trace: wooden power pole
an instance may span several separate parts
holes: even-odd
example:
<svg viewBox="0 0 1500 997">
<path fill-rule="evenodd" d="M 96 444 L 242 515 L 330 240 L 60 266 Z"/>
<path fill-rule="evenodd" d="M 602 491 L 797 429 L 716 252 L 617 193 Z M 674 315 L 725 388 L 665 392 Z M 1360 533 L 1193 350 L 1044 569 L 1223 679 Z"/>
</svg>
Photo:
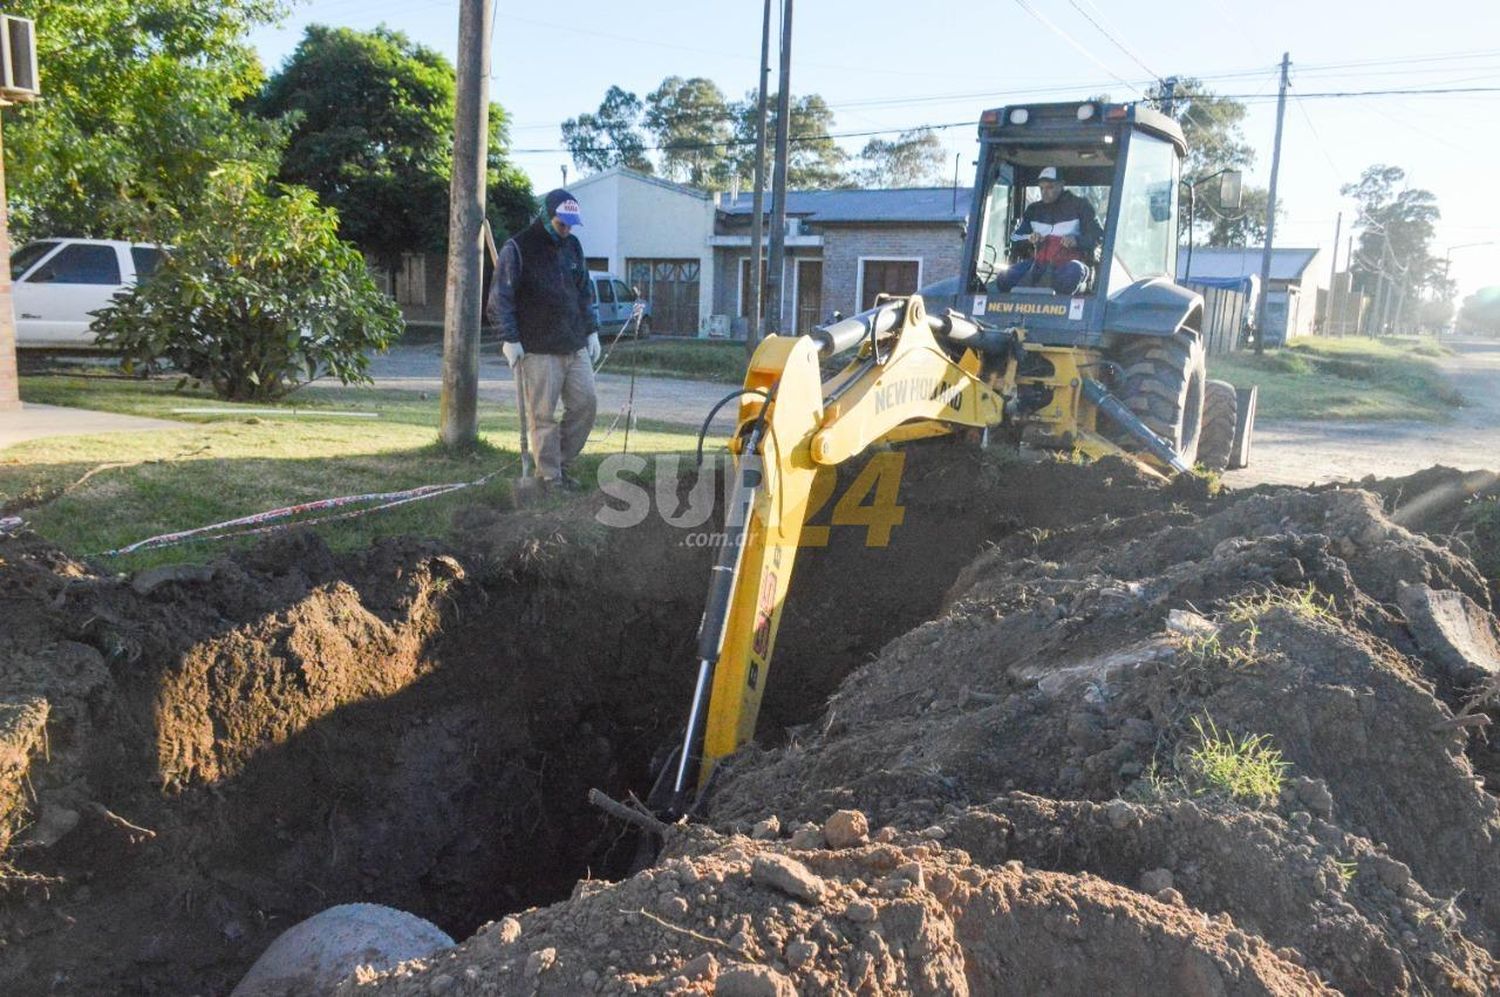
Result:
<svg viewBox="0 0 1500 997">
<path fill-rule="evenodd" d="M 1284 53 L 1280 71 L 1280 83 L 1272 163 L 1268 194 L 1265 241 L 1262 258 L 1260 295 L 1257 312 L 1256 354 L 1262 354 L 1267 331 L 1266 326 L 1277 198 L 1277 188 L 1286 96 L 1289 83 L 1289 53 Z M 1290 311 L 1288 302 L 1288 321 L 1290 321 Z"/>
<path fill-rule="evenodd" d="M 485 217 L 488 98 L 492 9 L 490 0 L 460 0 L 460 8 L 454 150 L 452 171 L 444 323 L 443 381 L 440 404 L 440 440 L 449 449 L 468 448 L 478 443 L 477 396 L 482 284 L 483 221 Z"/>
<path fill-rule="evenodd" d="M 789 153 L 790 85 L 790 68 L 793 0 L 783 0 L 774 179 L 773 184 L 767 298 L 764 306 L 766 331 L 781 334 L 783 321 L 786 220 L 786 194 Z"/>
<path fill-rule="evenodd" d="M 751 242 L 749 269 L 750 286 L 746 290 L 747 329 L 746 342 L 747 357 L 753 353 L 761 337 L 761 291 L 765 272 L 761 246 L 764 240 L 764 192 L 768 88 L 770 73 L 769 59 L 770 27 L 772 0 L 765 0 L 764 6 L 759 89 L 757 103 L 757 121 L 753 178 Z"/>
</svg>

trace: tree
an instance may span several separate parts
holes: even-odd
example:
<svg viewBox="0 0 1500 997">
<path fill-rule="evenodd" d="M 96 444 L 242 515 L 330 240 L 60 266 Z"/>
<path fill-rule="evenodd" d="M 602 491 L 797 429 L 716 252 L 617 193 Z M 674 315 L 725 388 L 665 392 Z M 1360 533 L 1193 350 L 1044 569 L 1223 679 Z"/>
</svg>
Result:
<svg viewBox="0 0 1500 997">
<path fill-rule="evenodd" d="M 1466 297 L 1457 315 L 1457 327 L 1459 332 L 1495 337 L 1500 336 L 1500 287 L 1485 287 Z"/>
<path fill-rule="evenodd" d="M 637 95 L 612 84 L 595 114 L 585 113 L 565 121 L 561 127 L 563 141 L 579 170 L 602 171 L 618 164 L 648 175 L 655 171 L 646 153 L 646 144 L 640 130 L 643 105 Z"/>
<path fill-rule="evenodd" d="M 1255 164 L 1255 150 L 1244 138 L 1242 127 L 1247 111 L 1243 102 L 1217 95 L 1196 78 L 1183 77 L 1176 81 L 1169 113 L 1181 127 L 1188 150 L 1183 163 L 1183 180 L 1189 182 L 1228 169 L 1246 171 Z M 1266 188 L 1244 185 L 1241 203 L 1239 209 L 1220 203 L 1218 185 L 1209 181 L 1196 189 L 1195 231 L 1181 236 L 1212 246 L 1251 246 L 1264 244 L 1266 209 L 1269 197 Z M 1147 98 L 1162 109 L 1166 91 L 1159 82 L 1148 89 Z"/>
<path fill-rule="evenodd" d="M 860 155 L 867 165 L 857 171 L 856 176 L 861 185 L 873 188 L 896 188 L 941 185 L 947 158 L 937 134 L 931 128 L 919 128 L 903 132 L 894 140 L 873 138 L 867 142 Z"/>
<path fill-rule="evenodd" d="M 734 138 L 729 107 L 722 92 L 712 81 L 699 77 L 687 79 L 671 75 L 645 99 L 644 125 L 656 139 L 663 172 L 668 177 L 703 189 L 726 186 L 732 169 L 728 153 Z"/>
<path fill-rule="evenodd" d="M 790 101 L 788 168 L 787 189 L 828 189 L 850 186 L 851 178 L 844 172 L 848 156 L 831 135 L 835 124 L 833 112 L 821 96 L 812 94 L 801 97 L 793 96 Z M 751 90 L 744 100 L 730 105 L 735 121 L 733 154 L 733 171 L 745 179 L 752 177 L 757 121 L 756 94 Z M 777 124 L 777 95 L 773 93 L 768 96 L 767 137 L 767 187 L 770 187 L 770 163 Z"/>
<path fill-rule="evenodd" d="M 12 233 L 18 240 L 50 234 L 170 241 L 183 215 L 192 212 L 206 186 L 206 177 L 224 161 L 243 160 L 273 164 L 279 148 L 279 128 L 241 114 L 238 105 L 257 90 L 264 78 L 257 59 L 244 40 L 249 29 L 279 17 L 284 7 L 276 0 L 14 0 L 6 13 L 33 18 L 45 99 L 7 111 L 5 146 Z"/>
<path fill-rule="evenodd" d="M 122 293 L 93 322 L 101 345 L 123 354 L 127 371 L 137 364 L 168 363 L 191 378 L 211 386 L 218 398 L 246 401 L 274 399 L 317 377 L 336 376 L 345 384 L 369 382 L 367 350 L 384 348 L 401 332 L 401 316 L 393 301 L 375 287 L 360 251 L 337 237 L 338 217 L 304 187 L 270 188 L 266 167 L 237 164 L 212 174 L 199 212 L 186 220 L 177 242 L 148 281 Z"/>
<path fill-rule="evenodd" d="M 1367 168 L 1357 182 L 1344 185 L 1340 191 L 1360 204 L 1355 224 L 1358 233 L 1358 249 L 1351 264 L 1356 288 L 1367 294 L 1378 295 L 1376 321 L 1388 321 L 1397 329 L 1414 323 L 1424 290 L 1441 299 L 1452 299 L 1452 285 L 1446 280 L 1443 262 L 1428 251 L 1440 213 L 1435 195 L 1424 189 L 1405 187 L 1406 174 L 1401 168 L 1377 163 Z"/>
<path fill-rule="evenodd" d="M 279 172 L 281 182 L 308 186 L 338 212 L 341 236 L 356 244 L 388 268 L 398 267 L 403 253 L 443 252 L 446 248 L 455 98 L 455 69 L 439 52 L 411 42 L 404 34 L 381 27 L 369 32 L 315 25 L 309 27 L 294 53 L 268 83 L 254 106 L 258 114 L 285 122 L 290 134 Z M 508 227 L 523 224 L 530 212 L 530 184 L 504 158 L 508 142 L 504 111 L 492 105 L 489 138 L 489 184 L 495 188 L 488 202 L 503 213 Z"/>
</svg>

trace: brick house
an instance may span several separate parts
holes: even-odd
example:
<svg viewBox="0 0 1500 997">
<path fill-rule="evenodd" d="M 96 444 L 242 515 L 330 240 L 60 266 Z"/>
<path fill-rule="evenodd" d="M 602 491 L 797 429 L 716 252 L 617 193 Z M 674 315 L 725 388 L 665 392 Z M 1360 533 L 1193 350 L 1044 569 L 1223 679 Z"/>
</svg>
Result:
<svg viewBox="0 0 1500 997">
<path fill-rule="evenodd" d="M 803 333 L 838 311 L 847 316 L 872 306 L 878 293 L 908 293 L 958 273 L 970 190 L 947 187 L 877 190 L 790 191 L 787 198 L 787 243 L 783 329 Z M 750 269 L 751 196 L 720 197 L 713 244 L 718 280 L 714 289 L 714 313 L 729 317 L 729 327 L 739 337 L 749 325 L 744 308 Z"/>
<path fill-rule="evenodd" d="M 580 203 L 585 223 L 576 232 L 592 270 L 615 272 L 651 302 L 653 335 L 743 338 L 748 328 L 745 306 L 750 257 L 751 194 L 714 194 L 616 166 L 568 184 Z M 878 293 L 909 293 L 934 282 L 957 275 L 970 190 L 947 188 L 803 191 L 788 193 L 784 330 L 804 332 L 836 311 L 849 315 L 871 306 Z M 442 325 L 444 301 L 443 260 L 411 253 L 394 276 L 377 271 L 377 278 L 400 305 L 409 325 Z"/>
</svg>

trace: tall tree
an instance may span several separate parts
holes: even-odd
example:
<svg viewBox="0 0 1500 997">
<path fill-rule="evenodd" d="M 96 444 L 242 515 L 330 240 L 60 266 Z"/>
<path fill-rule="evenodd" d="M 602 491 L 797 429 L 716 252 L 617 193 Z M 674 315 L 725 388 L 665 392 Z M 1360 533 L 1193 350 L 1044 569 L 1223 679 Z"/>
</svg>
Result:
<svg viewBox="0 0 1500 997">
<path fill-rule="evenodd" d="M 671 179 L 683 181 L 695 187 L 706 188 L 727 184 L 732 168 L 728 154 L 734 138 L 729 108 L 722 91 L 710 80 L 699 77 L 687 79 L 671 75 L 645 99 L 644 125 L 655 137 L 663 173 Z"/>
<path fill-rule="evenodd" d="M 1443 261 L 1431 255 L 1430 246 L 1440 214 L 1435 195 L 1424 189 L 1407 187 L 1404 169 L 1377 163 L 1365 169 L 1358 181 L 1342 186 L 1341 193 L 1354 199 L 1359 205 L 1355 226 L 1358 231 L 1358 249 L 1351 264 L 1356 287 L 1368 294 L 1394 295 L 1400 313 L 1388 312 L 1382 303 L 1381 315 L 1390 314 L 1394 326 L 1401 329 L 1413 323 L 1424 292 L 1430 292 L 1440 299 L 1451 299 L 1453 290 L 1444 273 Z"/>
<path fill-rule="evenodd" d="M 261 115 L 286 122 L 291 135 L 281 163 L 280 180 L 312 187 L 324 204 L 338 211 L 340 234 L 390 268 L 398 266 L 403 252 L 442 252 L 446 246 L 455 98 L 455 69 L 439 52 L 411 42 L 404 34 L 381 27 L 369 32 L 315 25 L 309 27 L 294 53 L 268 83 L 254 107 Z M 507 132 L 504 112 L 492 108 L 489 144 L 491 203 L 523 223 L 530 209 L 530 183 L 506 161 Z"/>
<path fill-rule="evenodd" d="M 871 138 L 859 154 L 865 165 L 856 172 L 855 177 L 861 185 L 873 188 L 903 188 L 938 185 L 942 183 L 946 157 L 937 133 L 927 127 L 902 132 L 895 140 Z"/>
<path fill-rule="evenodd" d="M 1190 182 L 1226 169 L 1249 170 L 1257 156 L 1241 130 L 1248 110 L 1242 102 L 1217 95 L 1196 78 L 1182 77 L 1175 82 L 1170 113 L 1182 129 L 1188 147 L 1183 166 L 1183 179 Z M 1244 185 L 1239 208 L 1220 203 L 1218 184 L 1210 182 L 1196 188 L 1197 209 L 1193 239 L 1211 246 L 1250 246 L 1263 244 L 1265 236 L 1265 213 L 1268 197 L 1266 188 Z M 1148 89 L 1147 98 L 1161 108 L 1166 94 L 1160 82 Z M 1182 239 L 1191 237 L 1184 229 Z"/>
<path fill-rule="evenodd" d="M 249 119 L 237 109 L 264 81 L 259 62 L 245 40 L 249 29 L 279 17 L 285 7 L 274 0 L 12 0 L 5 13 L 36 19 L 36 42 L 44 99 L 6 112 L 5 157 L 13 236 L 22 239 L 48 234 L 170 240 L 181 220 L 201 199 L 209 175 L 229 160 L 275 164 L 280 132 L 274 125 Z"/>
<path fill-rule="evenodd" d="M 849 156 L 831 136 L 835 123 L 833 112 L 819 94 L 801 96 L 790 99 L 788 189 L 829 189 L 849 186 L 853 181 L 845 171 Z M 744 179 L 752 176 L 756 131 L 756 94 L 751 90 L 743 101 L 736 101 L 730 106 L 735 120 L 733 156 L 733 170 Z M 767 134 L 774 135 L 776 128 L 776 93 L 771 93 L 768 100 Z"/>
<path fill-rule="evenodd" d="M 1491 286 L 1482 288 L 1464 299 L 1457 315 L 1458 332 L 1500 337 L 1500 286 Z"/>
<path fill-rule="evenodd" d="M 641 131 L 642 103 L 637 95 L 612 84 L 595 114 L 586 113 L 564 121 L 561 127 L 563 141 L 579 170 L 600 171 L 619 164 L 649 175 L 655 171 L 646 151 L 646 143 Z"/>
</svg>

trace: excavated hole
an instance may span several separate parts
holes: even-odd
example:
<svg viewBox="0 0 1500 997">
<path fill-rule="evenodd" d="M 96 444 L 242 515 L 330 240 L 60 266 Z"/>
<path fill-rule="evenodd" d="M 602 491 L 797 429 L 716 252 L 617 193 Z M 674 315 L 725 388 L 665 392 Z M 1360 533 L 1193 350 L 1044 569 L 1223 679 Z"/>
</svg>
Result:
<svg viewBox="0 0 1500 997">
<path fill-rule="evenodd" d="M 186 586 L 133 608 L 70 605 L 78 638 L 115 657 L 111 698 L 102 700 L 87 740 L 56 726 L 55 757 L 77 758 L 88 795 L 158 832 L 150 844 L 131 843 L 112 825 L 89 819 L 55 846 L 28 859 L 28 869 L 66 882 L 31 905 L 69 923 L 68 932 L 34 932 L 25 912 L 11 914 L 13 972 L 0 967 L 0 990 L 47 975 L 64 980 L 61 992 L 225 992 L 279 931 L 327 906 L 359 901 L 387 904 L 426 917 L 458 939 L 507 912 L 564 898 L 579 878 L 620 876 L 636 857 L 636 840 L 585 802 L 588 788 L 645 795 L 652 755 L 675 739 L 692 691 L 694 638 L 713 551 L 683 545 L 681 532 L 654 520 L 635 529 L 610 531 L 594 546 L 544 540 L 531 555 L 496 566 L 494 532 L 516 531 L 515 516 L 472 528 L 447 572 L 421 544 L 383 549 L 350 564 L 310 549 L 252 564 L 255 598 L 243 596 L 219 574 L 212 595 Z M 864 527 L 834 526 L 830 546 L 800 556 L 761 715 L 763 742 L 815 718 L 840 681 L 888 641 L 939 613 L 949 585 L 986 544 L 1021 528 L 1058 529 L 1105 512 L 1124 517 L 1190 497 L 1146 486 L 1121 467 L 998 463 L 958 447 L 912 449 L 900 492 L 906 515 L 887 548 L 867 548 Z M 148 609 L 154 621 L 133 630 L 130 615 Z M 575 525 L 593 526 L 591 510 L 575 510 Z M 860 469 L 841 473 L 841 489 Z"/>
</svg>

